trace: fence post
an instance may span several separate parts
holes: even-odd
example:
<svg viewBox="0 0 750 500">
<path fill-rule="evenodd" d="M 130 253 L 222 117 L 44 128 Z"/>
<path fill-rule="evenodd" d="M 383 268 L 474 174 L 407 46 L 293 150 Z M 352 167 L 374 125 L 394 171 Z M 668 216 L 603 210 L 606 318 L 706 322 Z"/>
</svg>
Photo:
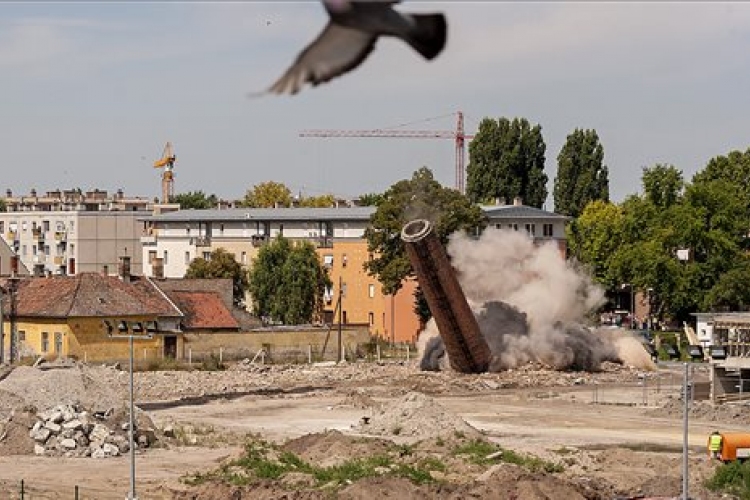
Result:
<svg viewBox="0 0 750 500">
<path fill-rule="evenodd" d="M 192 365 L 192 348 L 188 348 L 188 362 L 191 367 Z"/>
<path fill-rule="evenodd" d="M 220 347 L 219 358 L 220 364 L 223 363 L 223 347 Z"/>
<path fill-rule="evenodd" d="M 24 500 L 25 491 L 24 488 L 24 481 L 22 478 L 21 482 L 20 487 L 21 485 L 20 492 L 20 499 L 23 500 Z"/>
<path fill-rule="evenodd" d="M 643 405 L 646 406 L 648 405 L 648 396 L 647 394 L 648 386 L 646 374 L 644 372 L 643 385 Z"/>
<path fill-rule="evenodd" d="M 408 362 L 410 359 L 410 347 L 408 343 L 406 346 L 406 361 Z"/>
<path fill-rule="evenodd" d="M 312 364 L 312 348 L 311 344 L 308 344 L 308 364 Z"/>
<path fill-rule="evenodd" d="M 378 344 L 376 344 L 377 361 L 380 362 L 381 362 L 381 350 L 379 342 Z"/>
</svg>

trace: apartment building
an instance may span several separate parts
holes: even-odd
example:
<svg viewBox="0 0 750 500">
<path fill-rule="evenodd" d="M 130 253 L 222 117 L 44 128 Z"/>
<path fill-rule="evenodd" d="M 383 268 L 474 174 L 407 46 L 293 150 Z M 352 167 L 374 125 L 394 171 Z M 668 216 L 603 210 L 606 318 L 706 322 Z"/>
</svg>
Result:
<svg viewBox="0 0 750 500">
<path fill-rule="evenodd" d="M 550 241 L 555 243 L 560 251 L 562 256 L 566 257 L 567 243 L 565 232 L 565 227 L 571 218 L 563 215 L 537 208 L 523 205 L 521 198 L 515 198 L 512 204 L 505 204 L 503 200 L 498 200 L 496 204 L 482 206 L 482 210 L 487 218 L 488 226 L 500 229 L 510 229 L 524 232 L 537 243 L 541 243 Z"/>
<path fill-rule="evenodd" d="M 342 319 L 344 323 L 368 324 L 371 333 L 396 342 L 414 342 L 421 327 L 414 311 L 415 281 L 407 281 L 395 296 L 384 295 L 377 279 L 368 275 L 362 266 L 371 258 L 364 235 L 375 207 L 345 207 L 341 208 L 305 208 L 184 210 L 144 217 L 143 256 L 143 269 L 146 276 L 183 277 L 192 260 L 198 257 L 208 258 L 213 249 L 223 248 L 234 255 L 243 266 L 248 267 L 263 244 L 280 235 L 293 240 L 306 240 L 315 244 L 322 264 L 328 269 L 333 285 L 325 294 L 325 321 L 335 321 L 334 314 L 339 293 L 342 299 Z M 538 242 L 554 240 L 564 254 L 566 245 L 564 227 L 568 217 L 523 205 L 517 199 L 514 205 L 495 205 L 482 207 L 491 226 L 525 231 Z"/>
<path fill-rule="evenodd" d="M 112 195 L 99 189 L 87 192 L 78 190 L 52 191 L 40 195 L 33 189 L 27 196 L 15 196 L 9 189 L 3 199 L 6 205 L 6 212 L 0 212 L 0 237 L 19 257 L 23 266 L 36 275 L 74 275 L 80 272 L 100 272 L 105 265 L 114 272 L 121 256 L 130 256 L 133 273 L 142 272 L 142 252 L 140 238 L 142 234 L 142 225 L 138 218 L 151 213 L 152 203 L 146 198 L 126 197 L 121 190 Z"/>
</svg>

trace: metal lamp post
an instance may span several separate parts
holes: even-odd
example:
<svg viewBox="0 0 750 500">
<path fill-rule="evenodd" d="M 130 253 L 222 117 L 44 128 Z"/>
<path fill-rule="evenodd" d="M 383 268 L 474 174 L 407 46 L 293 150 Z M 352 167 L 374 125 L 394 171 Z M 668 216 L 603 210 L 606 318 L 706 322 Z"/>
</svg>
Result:
<svg viewBox="0 0 750 500">
<path fill-rule="evenodd" d="M 624 290 L 627 288 L 630 290 L 630 302 L 629 306 L 630 318 L 630 329 L 636 329 L 635 322 L 635 311 L 634 290 L 634 286 L 630 283 L 625 283 L 621 285 L 621 289 Z"/>
<path fill-rule="evenodd" d="M 141 331 L 137 332 L 132 329 L 132 323 L 130 327 L 123 320 L 117 323 L 117 329 L 119 333 L 114 333 L 114 329 L 111 324 L 105 321 L 105 326 L 108 330 L 108 336 L 111 338 L 127 338 L 129 343 L 129 456 L 130 474 L 129 472 L 130 486 L 126 500 L 137 500 L 135 481 L 136 474 L 135 467 L 135 417 L 134 394 L 134 338 L 149 339 L 154 337 L 148 330 L 141 325 Z"/>
</svg>

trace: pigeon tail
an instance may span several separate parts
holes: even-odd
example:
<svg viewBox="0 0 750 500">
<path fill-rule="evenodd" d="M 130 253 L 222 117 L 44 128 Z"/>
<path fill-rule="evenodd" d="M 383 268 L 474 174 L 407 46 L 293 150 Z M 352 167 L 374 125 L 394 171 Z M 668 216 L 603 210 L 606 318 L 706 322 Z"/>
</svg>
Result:
<svg viewBox="0 0 750 500">
<path fill-rule="evenodd" d="M 443 49 L 445 45 L 447 36 L 447 24 L 443 14 L 409 14 L 413 20 L 414 26 L 406 40 L 409 45 L 422 55 L 425 59 L 430 60 L 436 57 Z"/>
</svg>

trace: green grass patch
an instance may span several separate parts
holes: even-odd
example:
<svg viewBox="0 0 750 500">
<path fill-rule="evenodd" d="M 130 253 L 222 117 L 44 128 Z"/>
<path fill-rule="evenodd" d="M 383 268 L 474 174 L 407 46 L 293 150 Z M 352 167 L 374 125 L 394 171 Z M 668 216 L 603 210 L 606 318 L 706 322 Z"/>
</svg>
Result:
<svg viewBox="0 0 750 500">
<path fill-rule="evenodd" d="M 515 464 L 534 472 L 546 472 L 551 473 L 562 472 L 564 469 L 562 465 L 547 461 L 534 456 L 521 454 L 511 450 L 507 450 L 487 441 L 477 440 L 473 440 L 469 442 L 459 446 L 452 451 L 455 456 L 467 456 L 470 462 L 484 466 L 499 463 L 508 463 Z M 494 458 L 487 458 L 490 456 Z"/>
<path fill-rule="evenodd" d="M 750 500 L 750 462 L 745 462 L 735 461 L 727 464 L 721 465 L 717 468 L 713 476 L 706 481 L 706 487 L 711 490 L 721 492 L 735 496 L 741 500 Z"/>
<path fill-rule="evenodd" d="M 262 440 L 252 440 L 246 444 L 243 456 L 226 463 L 214 471 L 193 474 L 182 479 L 186 484 L 196 485 L 211 481 L 225 482 L 238 486 L 243 486 L 261 479 L 277 480 L 289 472 L 300 472 L 309 474 L 314 478 L 316 487 L 347 484 L 369 477 L 388 475 L 406 478 L 417 484 L 435 482 L 430 474 L 430 470 L 445 470 L 445 465 L 437 461 L 423 461 L 416 465 L 398 462 L 386 455 L 379 455 L 349 460 L 338 465 L 323 467 L 312 465 L 293 453 L 281 450 L 276 446 Z M 398 456 L 410 456 L 412 449 L 405 450 L 400 446 Z"/>
</svg>

